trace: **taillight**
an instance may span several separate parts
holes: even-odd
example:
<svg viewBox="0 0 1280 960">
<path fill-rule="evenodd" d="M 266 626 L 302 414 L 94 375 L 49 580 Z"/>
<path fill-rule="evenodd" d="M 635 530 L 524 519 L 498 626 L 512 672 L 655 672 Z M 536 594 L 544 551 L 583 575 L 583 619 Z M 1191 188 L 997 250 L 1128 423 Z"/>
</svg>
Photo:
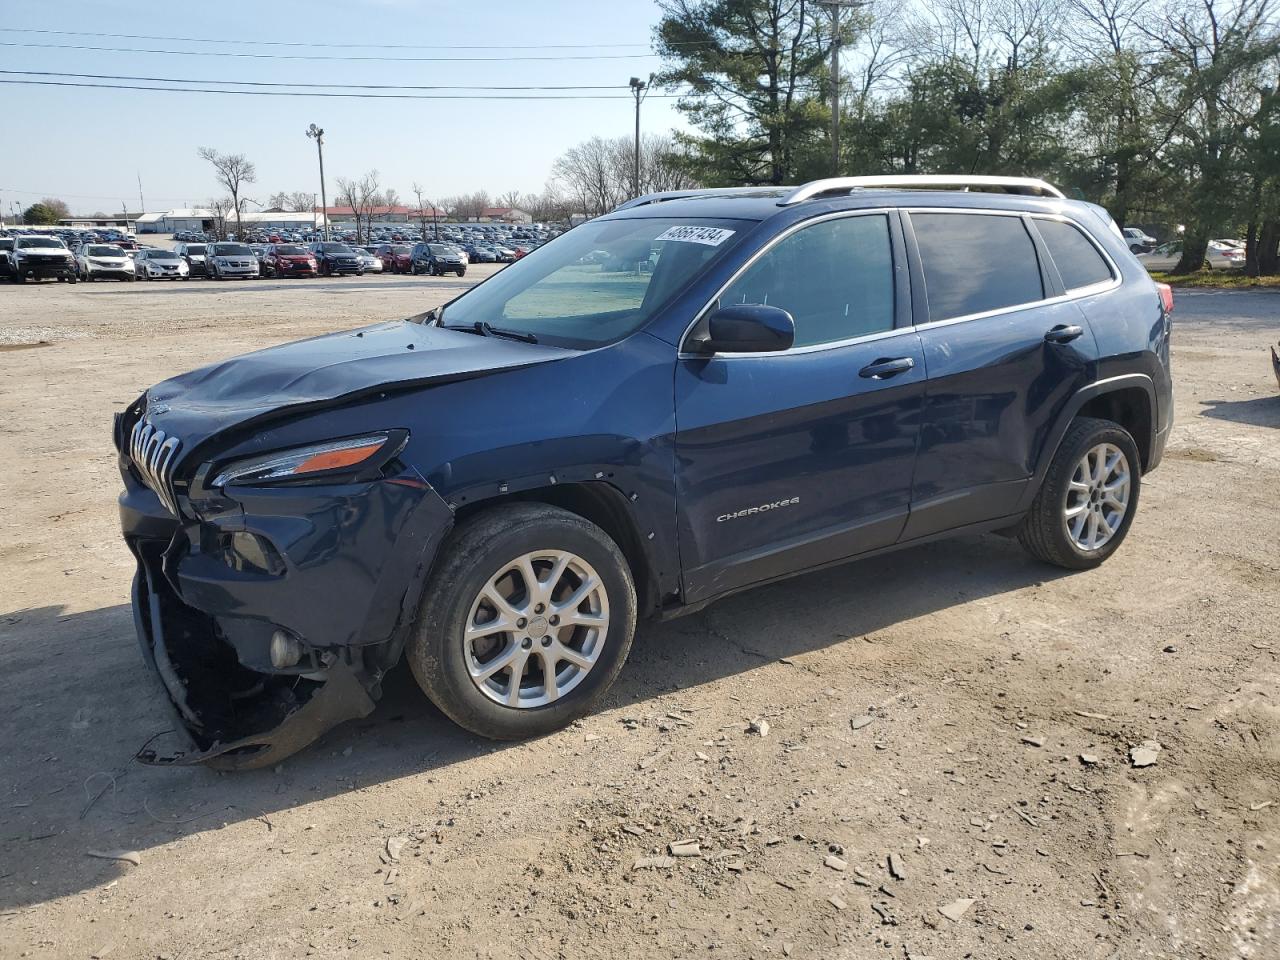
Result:
<svg viewBox="0 0 1280 960">
<path fill-rule="evenodd" d="M 1171 314 L 1173 310 L 1173 293 L 1172 288 L 1169 284 L 1163 283 L 1156 283 L 1158 289 L 1161 302 L 1163 309 L 1166 314 Z"/>
</svg>

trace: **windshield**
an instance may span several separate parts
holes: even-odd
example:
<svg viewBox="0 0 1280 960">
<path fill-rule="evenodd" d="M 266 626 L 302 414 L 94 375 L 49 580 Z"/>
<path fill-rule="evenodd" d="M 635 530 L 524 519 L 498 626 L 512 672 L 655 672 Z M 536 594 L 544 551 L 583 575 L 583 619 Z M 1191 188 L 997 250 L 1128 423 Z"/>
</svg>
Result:
<svg viewBox="0 0 1280 960">
<path fill-rule="evenodd" d="M 303 256 L 307 255 L 308 251 L 301 247 L 292 245 L 275 246 L 274 250 L 277 255 L 290 256 Z"/>
<path fill-rule="evenodd" d="M 396 245 L 391 248 L 391 252 L 396 255 L 406 255 L 410 253 L 412 249 L 409 245 Z"/>
<path fill-rule="evenodd" d="M 88 247 L 87 255 L 91 257 L 121 257 L 125 255 L 120 248 L 114 246 L 92 245 Z"/>
<path fill-rule="evenodd" d="M 202 244 L 194 244 L 186 247 L 186 253 L 189 255 L 204 255 L 206 252 L 206 246 Z"/>
<path fill-rule="evenodd" d="M 17 240 L 15 246 L 19 248 L 46 248 L 65 249 L 63 242 L 59 239 L 48 237 L 22 237 Z"/>
<path fill-rule="evenodd" d="M 247 246 L 243 244 L 229 243 L 214 244 L 213 251 L 214 256 L 246 256 L 253 255 L 252 250 Z"/>
<path fill-rule="evenodd" d="M 483 321 L 498 329 L 534 334 L 541 343 L 582 348 L 596 347 L 623 338 L 643 326 L 686 283 L 739 240 L 749 225 L 740 221 L 691 219 L 650 218 L 593 221 L 583 225 L 550 242 L 449 304 L 442 316 L 443 326 L 470 328 Z"/>
<path fill-rule="evenodd" d="M 445 255 L 452 254 L 456 255 L 457 251 L 455 248 L 441 244 L 429 244 L 429 250 L 432 255 L 440 256 Z"/>
<path fill-rule="evenodd" d="M 177 254 L 171 251 L 155 250 L 146 251 L 146 259 L 153 260 L 178 260 L 179 258 Z"/>
<path fill-rule="evenodd" d="M 347 245 L 339 243 L 322 243 L 318 245 L 320 250 L 327 253 L 349 253 L 351 252 Z"/>
</svg>

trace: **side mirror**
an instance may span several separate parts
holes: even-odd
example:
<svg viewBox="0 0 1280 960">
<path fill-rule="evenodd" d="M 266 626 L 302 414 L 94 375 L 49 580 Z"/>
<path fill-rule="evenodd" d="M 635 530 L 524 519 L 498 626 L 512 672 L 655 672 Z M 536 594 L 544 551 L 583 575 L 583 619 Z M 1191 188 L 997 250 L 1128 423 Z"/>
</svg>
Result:
<svg viewBox="0 0 1280 960">
<path fill-rule="evenodd" d="M 707 353 L 761 353 L 785 351 L 793 346 L 795 333 L 793 318 L 788 312 L 777 307 L 762 305 L 741 304 L 720 308 L 708 317 L 708 338 L 703 344 Z"/>
</svg>

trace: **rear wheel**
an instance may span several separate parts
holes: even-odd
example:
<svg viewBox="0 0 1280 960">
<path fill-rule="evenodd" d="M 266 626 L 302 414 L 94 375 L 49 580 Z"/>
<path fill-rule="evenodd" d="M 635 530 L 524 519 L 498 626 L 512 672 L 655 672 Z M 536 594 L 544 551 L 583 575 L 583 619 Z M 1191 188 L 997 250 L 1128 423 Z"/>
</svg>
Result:
<svg viewBox="0 0 1280 960">
<path fill-rule="evenodd" d="M 422 689 L 454 722 L 475 733 L 495 739 L 516 739 L 548 733 L 587 713 L 612 685 L 626 658 L 635 630 L 636 596 L 632 575 L 619 548 L 603 530 L 576 514 L 544 504 L 514 504 L 497 507 L 462 524 L 446 543 L 441 563 L 428 584 L 416 634 L 407 645 L 406 657 Z"/>
<path fill-rule="evenodd" d="M 1039 560 L 1069 569 L 1086 569 L 1099 565 L 1120 547 L 1131 525 L 1137 506 L 1141 483 L 1139 454 L 1132 436 L 1115 421 L 1082 417 L 1073 421 L 1061 443 L 1027 517 L 1023 520 L 1018 536 L 1023 546 Z"/>
</svg>

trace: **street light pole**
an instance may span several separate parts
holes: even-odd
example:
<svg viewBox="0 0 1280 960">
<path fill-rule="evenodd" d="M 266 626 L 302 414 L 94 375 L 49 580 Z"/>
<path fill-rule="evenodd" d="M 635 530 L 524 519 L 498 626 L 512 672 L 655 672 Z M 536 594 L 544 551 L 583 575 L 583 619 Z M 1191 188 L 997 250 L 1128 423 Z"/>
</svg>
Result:
<svg viewBox="0 0 1280 960">
<path fill-rule="evenodd" d="M 841 8 L 857 9 L 865 4 L 865 0 L 820 0 L 824 6 L 829 7 L 832 23 L 831 60 L 830 68 L 831 76 L 831 114 L 832 176 L 838 176 L 840 172 L 840 156 L 839 135 L 840 113 L 839 91 L 840 79 L 839 55 L 840 49 L 839 16 Z"/>
<path fill-rule="evenodd" d="M 306 131 L 306 135 L 316 141 L 319 161 L 321 196 L 321 203 L 323 230 L 324 241 L 329 241 L 329 230 L 327 216 L 327 201 L 325 183 L 323 159 L 323 140 L 324 130 L 312 123 Z"/>
<path fill-rule="evenodd" d="M 634 196 L 639 196 L 641 191 L 640 184 L 640 107 L 654 74 L 650 74 L 648 81 L 644 81 L 637 77 L 631 77 L 629 83 L 633 95 L 635 99 L 635 125 L 633 167 L 633 186 Z"/>
</svg>

